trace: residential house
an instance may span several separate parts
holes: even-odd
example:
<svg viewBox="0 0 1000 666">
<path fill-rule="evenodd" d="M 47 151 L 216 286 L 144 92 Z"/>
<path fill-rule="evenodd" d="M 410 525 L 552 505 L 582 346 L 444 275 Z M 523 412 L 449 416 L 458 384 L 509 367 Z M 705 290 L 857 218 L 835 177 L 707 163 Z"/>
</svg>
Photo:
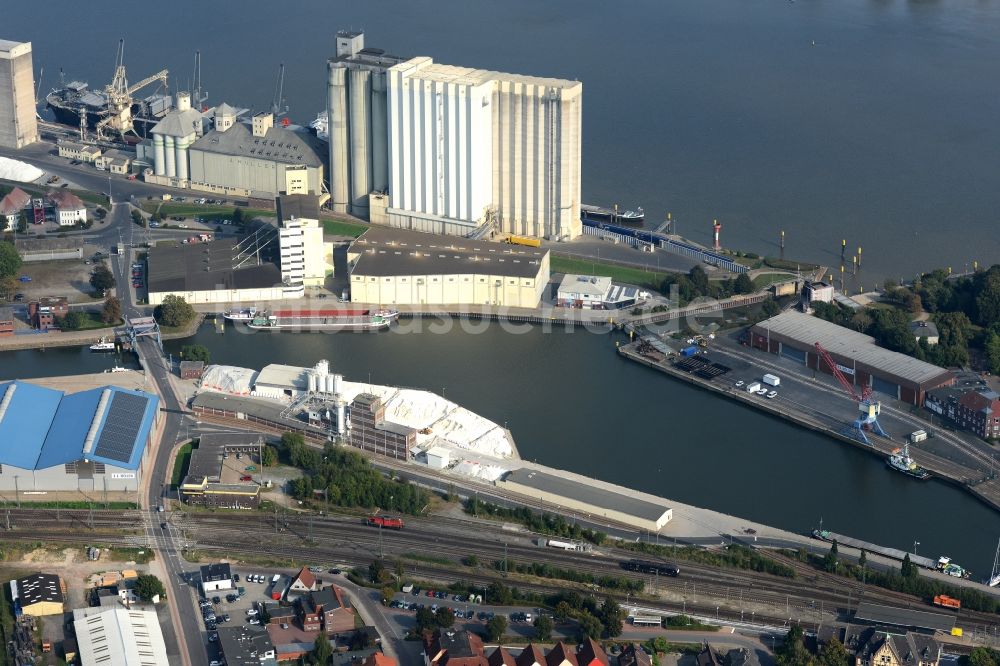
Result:
<svg viewBox="0 0 1000 666">
<path fill-rule="evenodd" d="M 941 658 L 941 644 L 931 635 L 910 632 L 889 630 L 883 627 L 877 627 L 851 624 L 843 628 L 829 628 L 821 632 L 818 638 L 821 645 L 833 638 L 840 640 L 849 654 L 853 654 L 855 666 L 938 666 Z"/>
<path fill-rule="evenodd" d="M 697 666 L 722 666 L 722 662 L 719 657 L 719 656 L 708 644 L 704 644 L 702 651 L 696 656 L 696 662 Z"/>
<path fill-rule="evenodd" d="M 355 614 L 345 601 L 340 589 L 332 586 L 311 592 L 307 597 L 300 598 L 299 615 L 303 628 L 307 630 L 323 631 L 328 634 L 335 634 L 353 631 L 355 627 Z"/>
<path fill-rule="evenodd" d="M 467 631 L 445 631 L 437 630 L 425 644 L 424 654 L 425 660 L 425 666 L 489 666 L 488 661 L 485 656 L 483 642 L 479 636 Z"/>
<path fill-rule="evenodd" d="M 0 200 L 0 221 L 6 221 L 8 228 L 15 228 L 21 213 L 30 206 L 31 197 L 18 187 L 14 187 L 9 193 Z"/>
<path fill-rule="evenodd" d="M 317 588 L 317 582 L 315 576 L 304 566 L 293 579 L 288 588 L 288 595 L 298 595 L 310 592 Z"/>
<path fill-rule="evenodd" d="M 547 666 L 578 666 L 577 657 L 573 649 L 565 644 L 564 642 L 560 641 L 549 652 L 544 659 Z"/>
<path fill-rule="evenodd" d="M 912 321 L 909 326 L 911 332 L 919 344 L 920 339 L 926 340 L 928 345 L 937 345 L 939 342 L 939 332 L 935 323 L 928 321 Z"/>
<path fill-rule="evenodd" d="M 72 226 L 78 223 L 87 221 L 87 212 L 86 207 L 81 199 L 66 189 L 60 189 L 53 192 L 49 193 L 48 198 L 54 208 L 55 218 L 59 226 Z"/>
<path fill-rule="evenodd" d="M 499 646 L 489 655 L 488 660 L 489 666 L 517 666 L 515 659 L 505 647 Z"/>
<path fill-rule="evenodd" d="M 652 666 L 651 656 L 644 651 L 637 643 L 629 643 L 623 650 L 619 657 L 618 662 L 619 666 Z"/>
<path fill-rule="evenodd" d="M 609 661 L 606 653 L 599 643 L 587 636 L 582 644 L 582 646 L 576 655 L 578 666 L 609 666 Z"/>
<path fill-rule="evenodd" d="M 516 660 L 516 666 L 545 666 L 546 662 L 544 653 L 536 644 L 529 643 L 518 656 Z"/>
<path fill-rule="evenodd" d="M 399 666 L 396 660 L 380 652 L 374 652 L 360 662 L 360 666 Z"/>
<path fill-rule="evenodd" d="M 204 565 L 200 567 L 201 581 L 201 586 L 203 594 L 208 595 L 212 592 L 233 589 L 233 582 L 229 563 L 214 564 Z"/>
<path fill-rule="evenodd" d="M 102 152 L 99 148 L 69 141 L 60 141 L 57 146 L 60 157 L 79 160 L 84 162 L 93 163 L 101 156 Z"/>
</svg>

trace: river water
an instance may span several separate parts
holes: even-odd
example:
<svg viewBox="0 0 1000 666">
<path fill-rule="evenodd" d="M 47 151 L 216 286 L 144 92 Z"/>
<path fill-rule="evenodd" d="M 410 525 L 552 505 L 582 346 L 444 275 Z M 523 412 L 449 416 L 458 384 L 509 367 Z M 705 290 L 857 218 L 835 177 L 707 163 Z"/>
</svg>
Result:
<svg viewBox="0 0 1000 666">
<path fill-rule="evenodd" d="M 643 205 L 654 224 L 671 210 L 682 234 L 707 243 L 712 217 L 722 220 L 724 244 L 776 255 L 779 229 L 786 229 L 788 255 L 835 266 L 842 238 L 865 248 L 861 282 L 916 273 L 919 269 L 996 261 L 1000 252 L 995 226 L 1000 188 L 997 81 L 1000 77 L 1000 3 L 951 0 L 767 0 L 752 3 L 733 0 L 570 0 L 487 2 L 460 0 L 243 2 L 238 4 L 193 2 L 110 4 L 52 0 L 5 12 L 1 37 L 33 41 L 36 70 L 44 65 L 42 93 L 58 84 L 58 69 L 101 86 L 110 79 L 116 40 L 123 35 L 131 80 L 168 67 L 176 89 L 189 87 L 195 49 L 203 51 L 203 76 L 211 101 L 268 107 L 279 63 L 287 65 L 284 92 L 293 120 L 307 123 L 323 106 L 325 64 L 336 28 L 365 28 L 369 44 L 396 53 L 433 56 L 438 62 L 581 79 L 585 89 L 583 191 L 585 202 Z M 524 457 L 797 531 L 809 530 L 823 517 L 827 527 L 904 549 L 919 541 L 921 555 L 947 554 L 985 576 L 1000 532 L 1000 517 L 957 489 L 938 482 L 920 484 L 887 470 L 873 457 L 617 359 L 608 335 L 505 331 L 494 325 L 480 334 L 282 335 L 272 338 L 200 330 L 195 340 L 211 348 L 215 361 L 257 368 L 271 362 L 309 365 L 324 357 L 348 377 L 434 390 L 511 427 Z M 0 360 L 0 377 L 29 377 L 104 369 L 109 360 L 74 350 L 6 353 Z"/>
<path fill-rule="evenodd" d="M 469 324 L 444 331 L 426 325 L 421 333 L 337 334 L 241 333 L 229 325 L 221 336 L 208 324 L 192 339 L 166 343 L 166 351 L 177 355 L 182 345 L 193 341 L 211 349 L 213 362 L 259 368 L 270 362 L 310 366 L 323 357 L 350 380 L 422 388 L 439 393 L 511 429 L 522 457 L 639 489 L 690 504 L 707 507 L 798 532 L 814 529 L 822 518 L 827 528 L 906 550 L 919 540 L 918 552 L 930 556 L 946 554 L 981 575 L 990 571 L 1000 516 L 960 490 L 938 481 L 920 483 L 891 471 L 876 457 L 697 389 L 617 357 L 613 334 Z M 108 359 L 83 349 L 13 352 L 0 359 L 0 376 L 25 378 L 100 370 L 108 365 Z"/>
<path fill-rule="evenodd" d="M 645 207 L 651 225 L 673 212 L 682 235 L 709 243 L 713 217 L 723 222 L 723 244 L 776 255 L 780 229 L 787 230 L 786 255 L 836 267 L 843 238 L 852 252 L 863 245 L 861 285 L 942 265 L 962 270 L 974 260 L 993 263 L 1000 255 L 1000 240 L 994 231 L 1000 194 L 999 96 L 994 92 L 1000 71 L 1000 3 L 957 0 L 626 0 L 622 2 L 575 0 L 472 2 L 465 0 L 320 0 L 216 2 L 129 3 L 126 11 L 119 4 L 53 0 L 4 11 L 2 37 L 33 41 L 36 70 L 44 65 L 42 93 L 59 84 L 59 70 L 101 86 L 111 79 L 116 41 L 124 35 L 130 81 L 169 67 L 173 89 L 190 87 L 195 49 L 203 53 L 203 77 L 210 99 L 265 109 L 273 99 L 279 63 L 286 64 L 284 93 L 293 121 L 307 123 L 324 107 L 325 59 L 331 54 L 336 28 L 365 29 L 368 45 L 405 55 L 428 55 L 443 63 L 577 79 L 584 81 L 583 198 L 586 202 Z"/>
</svg>

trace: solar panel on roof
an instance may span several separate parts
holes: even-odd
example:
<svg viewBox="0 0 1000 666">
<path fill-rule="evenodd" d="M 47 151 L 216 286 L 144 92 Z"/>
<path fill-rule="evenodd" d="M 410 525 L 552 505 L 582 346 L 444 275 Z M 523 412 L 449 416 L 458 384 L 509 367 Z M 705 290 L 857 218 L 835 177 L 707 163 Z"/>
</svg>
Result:
<svg viewBox="0 0 1000 666">
<path fill-rule="evenodd" d="M 121 392 L 116 392 L 110 404 L 102 431 L 94 451 L 93 455 L 125 463 L 130 460 L 148 401 L 147 397 Z"/>
</svg>

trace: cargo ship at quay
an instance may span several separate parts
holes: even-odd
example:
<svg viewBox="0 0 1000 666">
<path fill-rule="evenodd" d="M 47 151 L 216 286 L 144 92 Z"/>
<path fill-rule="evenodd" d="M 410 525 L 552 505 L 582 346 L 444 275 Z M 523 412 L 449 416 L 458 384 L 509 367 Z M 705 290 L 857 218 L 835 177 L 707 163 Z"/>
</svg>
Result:
<svg viewBox="0 0 1000 666">
<path fill-rule="evenodd" d="M 226 311 L 223 315 L 225 319 L 242 324 L 253 330 L 275 330 L 296 332 L 325 331 L 374 331 L 387 329 L 400 316 L 397 310 L 375 310 L 358 308 L 344 309 L 283 309 L 267 311 L 260 311 L 255 308 L 246 309 Z"/>
</svg>

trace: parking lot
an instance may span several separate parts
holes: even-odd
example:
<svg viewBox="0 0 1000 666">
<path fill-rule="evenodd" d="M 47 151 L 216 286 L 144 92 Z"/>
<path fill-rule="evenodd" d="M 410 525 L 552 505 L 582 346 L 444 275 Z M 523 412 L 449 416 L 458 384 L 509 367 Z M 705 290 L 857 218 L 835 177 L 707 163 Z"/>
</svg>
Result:
<svg viewBox="0 0 1000 666">
<path fill-rule="evenodd" d="M 18 281 L 16 292 L 22 294 L 20 301 L 24 303 L 47 296 L 66 297 L 69 303 L 83 303 L 96 302 L 91 296 L 92 288 L 89 282 L 91 272 L 94 268 L 93 254 L 102 249 L 87 244 L 84 248 L 84 259 L 76 259 L 30 262 L 22 264 L 19 274 L 28 277 L 31 281 Z"/>
</svg>

